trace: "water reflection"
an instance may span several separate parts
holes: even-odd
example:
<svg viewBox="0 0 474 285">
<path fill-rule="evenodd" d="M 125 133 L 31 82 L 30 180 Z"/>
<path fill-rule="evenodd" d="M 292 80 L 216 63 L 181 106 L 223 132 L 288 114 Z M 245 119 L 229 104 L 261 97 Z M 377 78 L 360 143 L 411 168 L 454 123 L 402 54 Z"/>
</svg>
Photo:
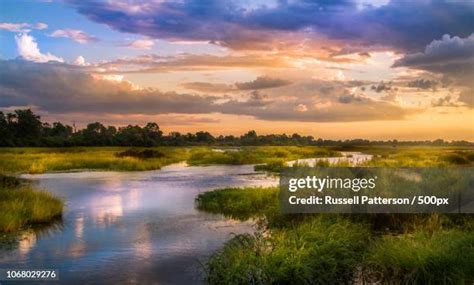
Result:
<svg viewBox="0 0 474 285">
<path fill-rule="evenodd" d="M 313 167 L 320 161 L 326 161 L 331 164 L 335 164 L 347 162 L 349 165 L 354 166 L 360 165 L 371 160 L 374 156 L 370 154 L 366 154 L 359 152 L 341 152 L 342 156 L 338 157 L 326 157 L 316 158 L 300 159 L 292 161 L 287 162 L 287 166 L 292 166 L 296 164 L 301 164 Z"/>
<path fill-rule="evenodd" d="M 251 185 L 269 186 L 278 184 L 276 179 L 253 171 L 253 166 L 228 166 L 186 167 L 182 165 L 174 165 L 158 171 L 128 173 L 102 172 L 25 175 L 26 177 L 37 181 L 41 187 L 64 198 L 67 204 L 63 227 L 48 235 L 42 235 L 35 231 L 25 232 L 21 239 L 16 239 L 17 243 L 15 249 L 0 245 L 0 267 L 56 268 L 60 270 L 61 281 L 68 284 L 79 284 L 100 280 L 104 283 L 177 283 L 186 284 L 200 282 L 199 261 L 203 261 L 213 252 L 222 246 L 232 233 L 241 233 L 253 231 L 253 222 L 230 221 L 222 216 L 197 211 L 194 207 L 194 199 L 200 192 L 222 187 L 231 187 Z"/>
</svg>

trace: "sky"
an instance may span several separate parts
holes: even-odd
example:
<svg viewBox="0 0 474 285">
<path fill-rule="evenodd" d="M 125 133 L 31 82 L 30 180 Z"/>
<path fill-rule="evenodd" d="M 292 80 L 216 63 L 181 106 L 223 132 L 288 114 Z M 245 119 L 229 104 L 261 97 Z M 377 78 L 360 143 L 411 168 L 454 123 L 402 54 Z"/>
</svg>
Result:
<svg viewBox="0 0 474 285">
<path fill-rule="evenodd" d="M 0 0 L 0 110 L 7 112 L 20 108 L 31 108 L 49 122 L 59 121 L 80 126 L 97 121 L 107 125 L 145 124 L 150 121 L 157 122 L 164 131 L 194 132 L 204 130 L 216 135 L 227 134 L 240 135 L 252 129 L 261 134 L 279 133 L 311 135 L 316 138 L 333 139 L 430 140 L 440 138 L 447 140 L 474 140 L 474 1 L 419 0 L 415 1 L 395 0 L 175 0 Z"/>
</svg>

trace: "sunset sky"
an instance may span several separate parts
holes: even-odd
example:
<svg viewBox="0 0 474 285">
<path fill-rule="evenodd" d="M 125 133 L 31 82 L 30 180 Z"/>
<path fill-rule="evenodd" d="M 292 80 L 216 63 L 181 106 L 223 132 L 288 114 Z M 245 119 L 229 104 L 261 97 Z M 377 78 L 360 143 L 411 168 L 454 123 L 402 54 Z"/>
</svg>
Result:
<svg viewBox="0 0 474 285">
<path fill-rule="evenodd" d="M 4 111 L 30 107 L 48 121 L 59 120 L 70 125 L 74 121 L 81 126 L 96 120 L 108 125 L 142 124 L 155 120 L 164 131 L 194 132 L 205 129 L 215 135 L 224 134 L 239 135 L 254 128 L 259 134 L 278 133 L 296 133 L 331 139 L 361 138 L 374 139 L 462 139 L 474 141 L 474 1 L 332 0 L 247 0 L 241 1 L 207 0 L 152 0 L 148 1 L 116 0 L 0 0 L 0 109 Z"/>
</svg>

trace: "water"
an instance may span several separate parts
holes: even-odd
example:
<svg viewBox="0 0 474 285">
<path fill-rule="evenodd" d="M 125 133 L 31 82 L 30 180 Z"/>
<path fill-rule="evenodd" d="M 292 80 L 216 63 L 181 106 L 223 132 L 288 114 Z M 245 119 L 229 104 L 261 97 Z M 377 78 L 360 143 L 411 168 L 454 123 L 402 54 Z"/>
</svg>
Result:
<svg viewBox="0 0 474 285">
<path fill-rule="evenodd" d="M 4 245 L 0 249 L 0 268 L 59 268 L 61 283 L 74 284 L 103 283 L 112 284 L 134 283 L 139 284 L 192 284 L 202 282 L 202 268 L 201 263 L 235 233 L 254 232 L 252 221 L 240 222 L 227 219 L 222 216 L 198 211 L 194 206 L 194 199 L 201 192 L 223 187 L 257 185 L 264 186 L 277 185 L 277 180 L 264 174 L 254 172 L 251 165 L 231 166 L 187 167 L 182 164 L 165 167 L 158 171 L 136 172 L 92 172 L 27 175 L 23 176 L 37 182 L 39 186 L 63 198 L 67 202 L 62 226 L 50 228 L 47 232 L 32 231 L 24 232 L 21 239 L 11 248 Z"/>
<path fill-rule="evenodd" d="M 369 154 L 365 154 L 360 152 L 341 152 L 342 156 L 340 157 L 326 157 L 318 158 L 300 159 L 292 161 L 287 162 L 287 166 L 293 166 L 295 163 L 307 165 L 311 167 L 314 167 L 318 161 L 323 160 L 327 161 L 331 164 L 336 164 L 342 162 L 348 162 L 350 166 L 355 166 L 360 165 L 372 159 L 373 155 Z"/>
</svg>

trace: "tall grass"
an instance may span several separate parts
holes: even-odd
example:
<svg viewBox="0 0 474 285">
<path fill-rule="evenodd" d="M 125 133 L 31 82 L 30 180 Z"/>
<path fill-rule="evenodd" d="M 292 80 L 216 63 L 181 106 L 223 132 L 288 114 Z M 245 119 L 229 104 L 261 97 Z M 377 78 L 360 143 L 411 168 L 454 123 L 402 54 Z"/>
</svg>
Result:
<svg viewBox="0 0 474 285">
<path fill-rule="evenodd" d="M 307 146 L 288 146 L 284 147 L 280 146 L 264 146 L 260 147 L 244 147 L 236 151 L 230 151 L 216 152 L 209 148 L 196 148 L 191 151 L 191 155 L 188 161 L 189 164 L 194 165 L 225 164 L 234 164 L 236 165 L 245 164 L 280 163 L 301 158 L 325 157 L 332 156 L 340 156 L 339 152 L 334 151 L 326 148 Z"/>
<path fill-rule="evenodd" d="M 56 171 L 85 170 L 105 170 L 128 171 L 138 171 L 158 169 L 169 164 L 181 161 L 186 160 L 188 156 L 188 151 L 183 148 L 153 148 L 163 154 L 163 156 L 146 158 L 130 156 L 123 156 L 117 155 L 128 150 L 128 148 L 112 147 L 76 147 L 72 148 L 0 148 L 0 173 L 40 173 Z"/>
<path fill-rule="evenodd" d="M 196 199 L 197 209 L 213 213 L 220 213 L 226 216 L 234 219 L 243 220 L 268 212 L 268 207 L 277 207 L 278 193 L 277 188 L 266 188 L 257 187 L 253 188 L 231 188 L 221 189 L 217 191 L 205 192 L 198 195 Z"/>
<path fill-rule="evenodd" d="M 474 165 L 474 149 L 471 147 L 421 147 L 417 146 L 405 147 L 380 147 L 375 146 L 371 147 L 359 147 L 352 150 L 361 151 L 375 155 L 373 159 L 367 163 L 368 166 L 389 167 L 436 167 L 459 166 L 465 166 Z"/>
<path fill-rule="evenodd" d="M 208 282 L 212 284 L 344 284 L 349 282 L 353 277 L 354 272 L 360 263 L 370 235 L 366 227 L 362 224 L 355 224 L 346 219 L 334 216 L 320 216 L 290 226 L 286 229 L 280 229 L 274 230 L 266 237 L 260 234 L 253 235 L 240 235 L 227 242 L 223 249 L 218 252 L 209 260 L 207 270 Z"/>
<path fill-rule="evenodd" d="M 212 284 L 342 284 L 363 280 L 368 282 L 396 284 L 459 284 L 466 283 L 473 278 L 474 246 L 474 215 L 438 214 L 371 214 L 363 215 L 323 214 L 309 214 L 287 215 L 280 213 L 278 205 L 278 188 L 251 188 L 234 188 L 222 189 L 200 194 L 196 200 L 198 209 L 222 214 L 240 220 L 256 218 L 262 232 L 252 235 L 238 235 L 231 240 L 209 260 L 207 268 L 207 279 Z"/>
<path fill-rule="evenodd" d="M 364 265 L 366 272 L 367 280 L 380 280 L 385 283 L 424 284 L 471 284 L 474 280 L 474 231 L 462 231 L 455 229 L 449 230 L 441 230 L 430 234 L 422 230 L 418 230 L 412 233 L 395 236 L 386 235 L 376 241 L 370 248 L 364 260 Z"/>
<path fill-rule="evenodd" d="M 0 232 L 10 232 L 15 231 L 27 225 L 49 222 L 57 218 L 61 217 L 63 209 L 63 202 L 49 193 L 35 189 L 30 185 L 20 182 L 14 178 L 10 177 L 0 176 Z"/>
</svg>

